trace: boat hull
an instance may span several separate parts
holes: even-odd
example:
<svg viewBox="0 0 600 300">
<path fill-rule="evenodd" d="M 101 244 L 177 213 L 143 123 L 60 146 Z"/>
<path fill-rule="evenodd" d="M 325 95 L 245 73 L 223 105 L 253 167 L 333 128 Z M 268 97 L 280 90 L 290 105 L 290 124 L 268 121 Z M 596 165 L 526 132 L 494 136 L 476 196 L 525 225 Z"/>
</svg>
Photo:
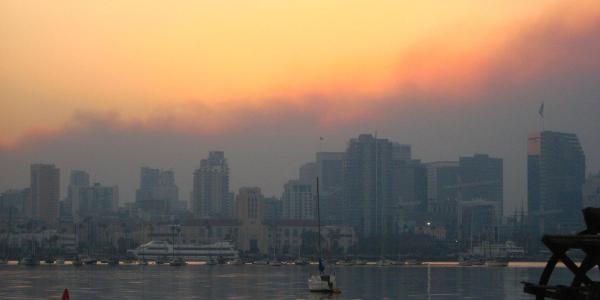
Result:
<svg viewBox="0 0 600 300">
<path fill-rule="evenodd" d="M 310 292 L 331 293 L 337 291 L 336 280 L 335 275 L 330 275 L 324 274 L 322 275 L 314 275 L 310 276 L 308 280 L 308 284 Z"/>
</svg>

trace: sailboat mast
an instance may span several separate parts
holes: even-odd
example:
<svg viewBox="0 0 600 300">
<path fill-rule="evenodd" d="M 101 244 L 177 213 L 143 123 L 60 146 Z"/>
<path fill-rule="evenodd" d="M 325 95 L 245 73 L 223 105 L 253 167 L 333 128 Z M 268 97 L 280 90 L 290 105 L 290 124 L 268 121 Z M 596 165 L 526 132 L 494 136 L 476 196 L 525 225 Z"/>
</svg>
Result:
<svg viewBox="0 0 600 300">
<path fill-rule="evenodd" d="M 316 180 L 316 195 L 317 213 L 318 233 L 318 242 L 319 254 L 319 258 L 322 258 L 321 237 L 320 218 L 320 207 L 319 188 L 319 178 L 317 175 Z"/>
</svg>

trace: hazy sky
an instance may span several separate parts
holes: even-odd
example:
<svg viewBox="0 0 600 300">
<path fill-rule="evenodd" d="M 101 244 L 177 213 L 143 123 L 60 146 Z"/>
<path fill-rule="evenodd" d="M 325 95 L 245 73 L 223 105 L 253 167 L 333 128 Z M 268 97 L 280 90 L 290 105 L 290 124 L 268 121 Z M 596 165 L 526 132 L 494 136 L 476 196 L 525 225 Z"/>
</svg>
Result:
<svg viewBox="0 0 600 300">
<path fill-rule="evenodd" d="M 413 145 L 414 156 L 425 161 L 456 160 L 458 156 L 484 152 L 505 159 L 505 208 L 512 211 L 526 195 L 526 134 L 541 128 L 536 109 L 545 101 L 547 129 L 578 133 L 586 153 L 589 172 L 600 170 L 600 2 L 596 1 L 436 1 L 179 1 L 173 3 L 142 1 L 6 1 L 0 4 L 0 189 L 28 186 L 30 162 L 54 162 L 62 171 L 62 183 L 66 186 L 70 169 L 86 169 L 97 182 L 120 185 L 122 202 L 132 201 L 141 165 L 175 169 L 182 199 L 189 199 L 193 171 L 210 150 L 224 150 L 230 163 L 233 188 L 258 184 L 269 194 L 279 195 L 283 182 L 295 176 L 300 164 L 313 159 L 318 147 L 318 136 L 325 136 L 324 150 L 344 151 L 348 139 L 361 133 L 378 131 L 378 135 Z"/>
</svg>

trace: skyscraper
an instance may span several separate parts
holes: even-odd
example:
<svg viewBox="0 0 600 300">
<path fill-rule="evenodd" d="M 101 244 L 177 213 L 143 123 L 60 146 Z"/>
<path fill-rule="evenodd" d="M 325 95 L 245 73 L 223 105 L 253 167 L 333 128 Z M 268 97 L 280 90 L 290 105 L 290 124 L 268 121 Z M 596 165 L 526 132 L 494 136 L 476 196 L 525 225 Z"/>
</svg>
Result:
<svg viewBox="0 0 600 300">
<path fill-rule="evenodd" d="M 195 216 L 201 218 L 228 218 L 232 216 L 233 204 L 233 196 L 229 188 L 229 169 L 227 161 L 222 151 L 211 151 L 207 159 L 202 160 L 200 166 L 194 173 L 192 199 L 192 208 Z"/>
<path fill-rule="evenodd" d="M 79 191 L 82 188 L 89 188 L 89 175 L 87 172 L 80 170 L 72 170 L 70 174 L 70 179 L 68 188 L 67 192 L 68 194 L 64 204 L 64 209 L 60 214 L 66 214 L 70 216 L 75 216 L 77 213 L 77 209 L 73 209 L 74 205 L 74 201 L 76 201 L 80 194 Z"/>
<path fill-rule="evenodd" d="M 503 197 L 503 160 L 499 158 L 494 158 L 484 154 L 476 154 L 469 157 L 459 157 L 459 181 L 461 196 L 460 200 L 465 201 L 478 199 L 496 202 L 499 203 L 498 207 L 502 209 Z M 500 216 L 502 212 L 498 212 Z"/>
<path fill-rule="evenodd" d="M 393 143 L 385 139 L 378 139 L 369 134 L 362 134 L 357 138 L 351 139 L 346 149 L 344 169 L 344 219 L 346 224 L 352 225 L 358 234 L 364 238 L 387 233 L 392 219 L 387 215 L 393 212 L 392 208 L 396 203 L 393 193 Z"/>
<path fill-rule="evenodd" d="M 72 215 L 75 223 L 79 222 L 84 218 L 90 216 L 99 216 L 117 212 L 119 199 L 118 188 L 117 186 L 104 186 L 99 183 L 96 183 L 92 186 L 82 186 L 76 189 L 76 193 L 72 194 Z"/>
<path fill-rule="evenodd" d="M 449 201 L 456 200 L 456 189 L 450 187 L 457 185 L 457 179 L 459 175 L 459 163 L 456 161 L 441 161 L 437 162 L 426 163 L 428 180 L 427 189 L 428 199 L 431 204 L 441 205 L 443 203 Z"/>
<path fill-rule="evenodd" d="M 324 224 L 339 224 L 343 223 L 344 191 L 343 184 L 345 152 L 319 152 L 316 156 L 316 173 L 319 178 L 321 219 Z"/>
<path fill-rule="evenodd" d="M 547 131 L 537 132 L 528 136 L 528 171 L 528 213 L 536 229 L 541 233 L 564 232 L 572 232 L 580 229 L 582 225 L 581 221 L 582 197 L 582 186 L 585 180 L 585 154 L 575 134 Z"/>
<path fill-rule="evenodd" d="M 60 190 L 60 170 L 52 164 L 33 164 L 31 167 L 30 187 L 31 191 L 31 217 L 42 221 L 51 226 L 55 224 L 58 218 Z"/>
<path fill-rule="evenodd" d="M 170 170 L 163 170 L 154 168 L 142 167 L 140 173 L 140 184 L 139 188 L 136 192 L 136 206 L 142 211 L 151 215 L 158 215 L 171 213 L 175 204 L 178 200 L 178 188 L 175 183 L 174 172 Z"/>
</svg>

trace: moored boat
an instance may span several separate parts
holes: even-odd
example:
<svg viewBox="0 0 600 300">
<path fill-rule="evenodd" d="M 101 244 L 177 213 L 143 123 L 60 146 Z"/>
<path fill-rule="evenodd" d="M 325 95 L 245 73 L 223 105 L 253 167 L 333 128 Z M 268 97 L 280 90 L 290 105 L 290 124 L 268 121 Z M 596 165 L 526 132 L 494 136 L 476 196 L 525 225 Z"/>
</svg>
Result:
<svg viewBox="0 0 600 300">
<path fill-rule="evenodd" d="M 179 257 L 174 257 L 169 263 L 170 266 L 185 266 L 187 263 L 183 258 Z"/>
<path fill-rule="evenodd" d="M 30 255 L 23 257 L 18 263 L 19 265 L 30 266 L 36 266 L 40 264 L 40 261 L 36 257 L 32 255 Z"/>
<path fill-rule="evenodd" d="M 509 263 L 509 260 L 505 258 L 496 258 L 494 259 L 490 259 L 485 261 L 485 265 L 489 267 L 507 267 Z"/>
<path fill-rule="evenodd" d="M 244 262 L 240 259 L 233 259 L 228 262 L 229 265 L 244 265 Z"/>
<path fill-rule="evenodd" d="M 209 244 L 179 244 L 173 245 L 172 243 L 165 241 L 159 241 L 155 240 L 141 245 L 135 249 L 128 250 L 128 253 L 139 259 L 158 260 L 164 257 L 171 256 L 171 257 L 176 256 L 191 261 L 205 261 L 212 258 L 235 259 L 239 258 L 239 252 L 231 242 L 225 241 L 217 242 Z"/>
<path fill-rule="evenodd" d="M 336 284 L 336 277 L 335 273 L 329 273 L 325 272 L 325 265 L 324 261 L 322 257 L 321 236 L 320 213 L 319 185 L 319 180 L 317 176 L 316 181 L 316 200 L 317 214 L 318 244 L 319 257 L 318 258 L 318 269 L 319 273 L 310 275 L 308 279 L 309 292 L 335 293 L 339 293 L 340 291 Z"/>
</svg>

